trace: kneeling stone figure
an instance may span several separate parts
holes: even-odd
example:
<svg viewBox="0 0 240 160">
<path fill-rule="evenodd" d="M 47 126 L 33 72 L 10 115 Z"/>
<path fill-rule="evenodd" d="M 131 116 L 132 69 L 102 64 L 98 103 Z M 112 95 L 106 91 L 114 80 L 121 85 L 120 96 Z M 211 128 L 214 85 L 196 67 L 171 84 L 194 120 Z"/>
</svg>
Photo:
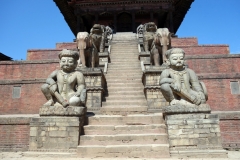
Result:
<svg viewBox="0 0 240 160">
<path fill-rule="evenodd" d="M 206 103 L 207 97 L 207 92 L 205 86 L 203 82 L 199 82 L 198 78 L 195 72 L 189 68 L 185 68 L 184 63 L 185 51 L 179 48 L 173 48 L 171 49 L 166 51 L 165 53 L 169 67 L 169 68 L 162 71 L 160 78 L 160 84 L 162 93 L 165 98 L 170 103 L 171 107 L 173 105 L 181 104 L 179 105 L 189 105 L 193 104 L 198 105 Z"/>
<path fill-rule="evenodd" d="M 76 66 L 77 67 L 79 56 L 77 51 L 75 51 L 64 49 L 59 53 L 60 65 L 61 70 L 56 70 L 51 73 L 47 79 L 45 84 L 42 85 L 41 89 L 48 101 L 43 105 L 46 106 L 62 106 L 66 108 L 68 106 L 82 106 L 85 104 L 86 94 L 86 89 L 84 77 L 82 73 L 78 71 L 75 71 Z"/>
</svg>

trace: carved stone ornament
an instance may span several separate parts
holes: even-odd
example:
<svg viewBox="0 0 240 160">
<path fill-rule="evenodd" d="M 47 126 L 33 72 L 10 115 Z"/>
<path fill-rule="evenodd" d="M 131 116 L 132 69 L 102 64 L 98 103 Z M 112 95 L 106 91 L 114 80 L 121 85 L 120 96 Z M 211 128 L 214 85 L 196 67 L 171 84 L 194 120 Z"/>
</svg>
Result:
<svg viewBox="0 0 240 160">
<path fill-rule="evenodd" d="M 45 84 L 42 85 L 42 91 L 48 101 L 44 104 L 45 108 L 44 106 L 40 111 L 45 114 L 46 110 L 47 110 L 46 107 L 52 107 L 47 111 L 53 110 L 57 111 L 56 112 L 56 113 L 60 112 L 66 114 L 72 113 L 75 114 L 75 110 L 71 111 L 68 109 L 64 111 L 63 112 L 64 109 L 62 108 L 66 108 L 70 106 L 84 106 L 86 99 L 86 89 L 84 77 L 82 73 L 78 71 L 74 71 L 77 66 L 77 61 L 79 57 L 78 52 L 64 49 L 59 53 L 60 65 L 61 70 L 56 70 L 51 73 L 48 77 Z M 54 107 L 56 108 L 54 110 L 53 107 Z"/>
<path fill-rule="evenodd" d="M 179 48 L 175 48 L 168 50 L 166 53 L 167 62 L 170 68 L 163 70 L 160 77 L 160 84 L 162 93 L 165 99 L 169 102 L 171 106 L 175 105 L 192 106 L 193 104 L 197 106 L 202 105 L 200 104 L 205 104 L 207 99 L 207 93 L 206 88 L 203 82 L 199 82 L 198 78 L 195 72 L 189 68 L 185 68 L 184 63 L 185 51 Z"/>
</svg>

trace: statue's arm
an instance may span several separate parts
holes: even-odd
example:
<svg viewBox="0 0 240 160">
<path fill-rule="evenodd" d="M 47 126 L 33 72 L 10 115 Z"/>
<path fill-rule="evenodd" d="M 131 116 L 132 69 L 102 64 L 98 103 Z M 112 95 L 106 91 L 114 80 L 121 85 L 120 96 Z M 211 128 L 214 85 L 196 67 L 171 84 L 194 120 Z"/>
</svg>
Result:
<svg viewBox="0 0 240 160">
<path fill-rule="evenodd" d="M 159 83 L 161 85 L 165 83 L 169 83 L 170 84 L 174 82 L 174 79 L 172 78 L 170 78 L 170 74 L 168 70 L 165 70 L 161 73 Z"/>
<path fill-rule="evenodd" d="M 78 72 L 77 75 L 77 84 L 78 88 L 77 86 L 76 96 L 80 96 L 82 91 L 82 90 L 86 88 L 85 81 L 83 74 L 80 72 Z"/>
<path fill-rule="evenodd" d="M 50 85 L 54 84 L 54 82 L 55 84 L 57 80 L 57 76 L 58 70 L 53 71 L 51 74 L 50 74 L 46 80 L 46 83 Z"/>
<path fill-rule="evenodd" d="M 201 86 L 197 76 L 195 72 L 193 70 L 189 69 L 188 68 L 188 72 L 190 77 L 190 82 L 192 86 L 192 89 L 198 92 L 203 92 L 203 90 Z"/>
</svg>

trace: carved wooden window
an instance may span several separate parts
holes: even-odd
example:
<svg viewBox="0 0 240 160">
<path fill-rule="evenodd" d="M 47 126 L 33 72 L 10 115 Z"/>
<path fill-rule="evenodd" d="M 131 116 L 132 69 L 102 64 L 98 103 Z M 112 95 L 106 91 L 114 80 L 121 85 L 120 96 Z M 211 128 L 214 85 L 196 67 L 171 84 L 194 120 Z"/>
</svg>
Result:
<svg viewBox="0 0 240 160">
<path fill-rule="evenodd" d="M 13 86 L 12 98 L 14 99 L 22 97 L 21 96 L 21 86 Z"/>
<path fill-rule="evenodd" d="M 230 82 L 231 92 L 233 94 L 240 94 L 240 90 L 239 83 L 238 81 L 232 81 Z"/>
</svg>

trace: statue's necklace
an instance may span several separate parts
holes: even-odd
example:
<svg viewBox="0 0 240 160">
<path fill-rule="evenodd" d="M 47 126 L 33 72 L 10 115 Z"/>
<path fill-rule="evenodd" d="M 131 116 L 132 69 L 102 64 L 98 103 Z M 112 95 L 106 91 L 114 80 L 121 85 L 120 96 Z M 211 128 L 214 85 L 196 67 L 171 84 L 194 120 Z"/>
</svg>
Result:
<svg viewBox="0 0 240 160">
<path fill-rule="evenodd" d="M 64 73 L 61 69 L 61 73 L 63 77 L 63 87 L 62 92 L 65 96 L 66 95 L 68 91 L 68 87 L 67 82 L 68 78 L 73 74 L 73 72 L 69 73 Z"/>
</svg>

